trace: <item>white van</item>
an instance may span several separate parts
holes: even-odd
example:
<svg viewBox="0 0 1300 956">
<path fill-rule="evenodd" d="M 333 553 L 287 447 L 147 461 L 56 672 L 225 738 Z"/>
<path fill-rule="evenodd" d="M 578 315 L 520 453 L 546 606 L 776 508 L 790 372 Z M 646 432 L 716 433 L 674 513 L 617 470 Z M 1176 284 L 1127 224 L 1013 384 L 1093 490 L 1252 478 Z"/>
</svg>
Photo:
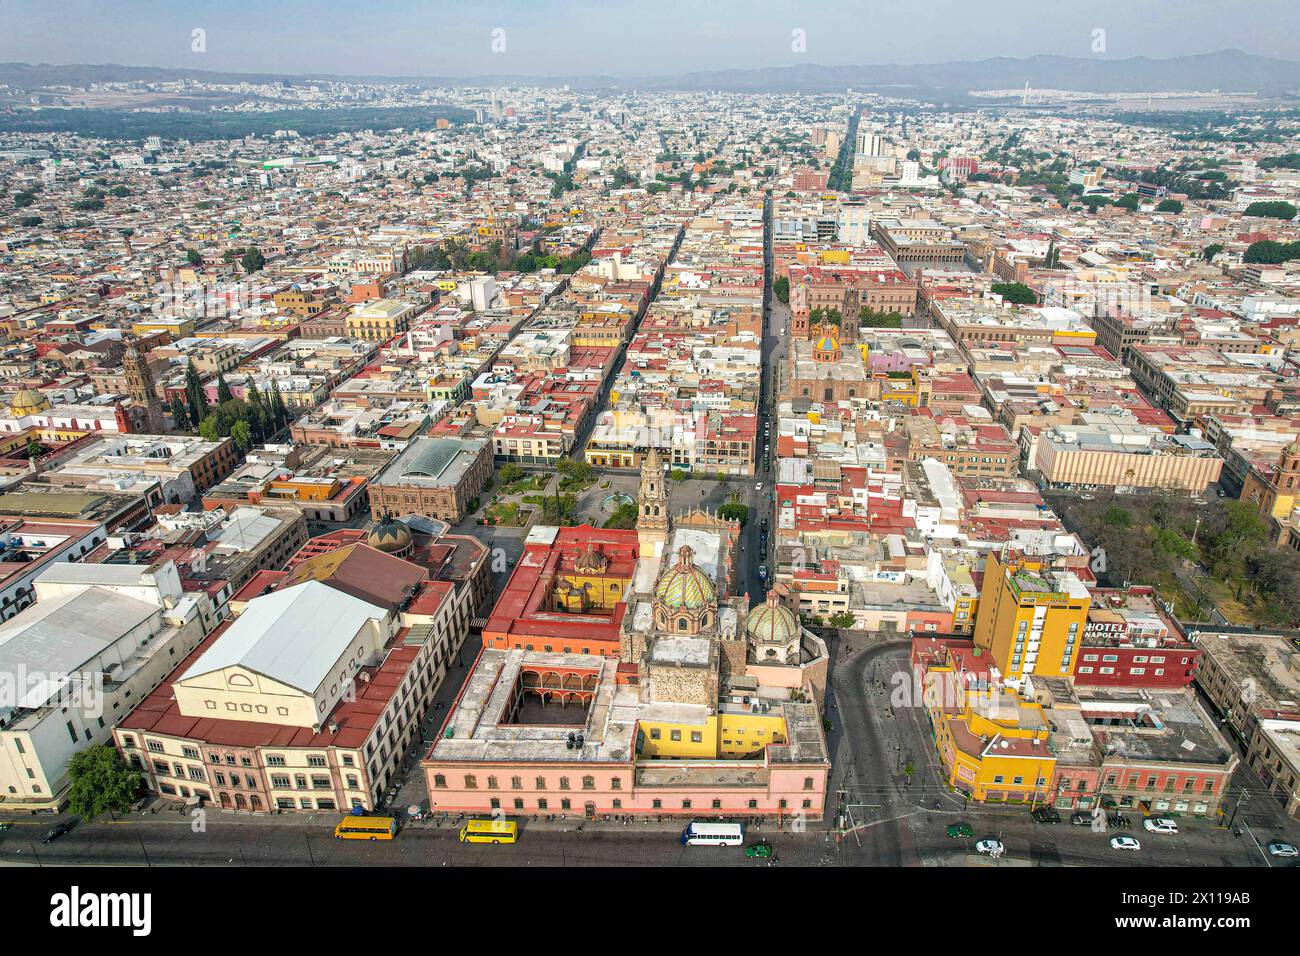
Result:
<svg viewBox="0 0 1300 956">
<path fill-rule="evenodd" d="M 719 846 L 739 846 L 743 844 L 743 826 L 737 823 L 706 823 L 693 821 L 682 831 L 681 840 L 682 845 Z"/>
<path fill-rule="evenodd" d="M 1165 817 L 1149 817 L 1144 820 L 1144 828 L 1151 832 L 1177 834 L 1178 830 L 1177 824 L 1173 819 Z"/>
</svg>

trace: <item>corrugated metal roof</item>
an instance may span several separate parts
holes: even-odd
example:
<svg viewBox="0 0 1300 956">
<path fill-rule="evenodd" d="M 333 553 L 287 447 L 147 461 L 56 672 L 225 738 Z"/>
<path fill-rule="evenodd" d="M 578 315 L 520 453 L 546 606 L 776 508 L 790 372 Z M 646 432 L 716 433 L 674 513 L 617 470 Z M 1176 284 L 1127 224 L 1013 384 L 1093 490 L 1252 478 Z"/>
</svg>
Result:
<svg viewBox="0 0 1300 956">
<path fill-rule="evenodd" d="M 60 562 L 52 564 L 35 579 L 39 583 L 47 583 L 79 585 L 153 586 L 153 581 L 145 578 L 152 572 L 149 564 L 101 564 Z"/>
<path fill-rule="evenodd" d="M 311 581 L 251 600 L 244 612 L 230 627 L 177 681 L 237 665 L 308 693 L 313 693 L 368 618 L 382 620 L 387 616 L 386 610 L 315 581 Z"/>
<path fill-rule="evenodd" d="M 158 606 L 100 587 L 90 587 L 72 595 L 38 602 L 0 627 L 0 673 L 11 674 L 43 675 L 48 679 L 87 669 L 88 662 L 108 650 L 126 633 L 161 611 Z M 40 686 L 24 687 L 23 706 L 40 706 L 53 686 L 44 682 Z"/>
</svg>

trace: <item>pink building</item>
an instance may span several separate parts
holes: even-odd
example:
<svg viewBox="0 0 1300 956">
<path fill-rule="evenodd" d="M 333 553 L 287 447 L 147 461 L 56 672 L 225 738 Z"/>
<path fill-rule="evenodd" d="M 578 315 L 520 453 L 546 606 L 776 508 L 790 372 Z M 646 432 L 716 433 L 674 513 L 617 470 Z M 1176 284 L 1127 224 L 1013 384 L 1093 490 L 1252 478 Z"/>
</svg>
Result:
<svg viewBox="0 0 1300 956">
<path fill-rule="evenodd" d="M 770 704 L 722 702 L 715 713 L 685 705 L 640 704 L 635 686 L 624 682 L 629 669 L 615 658 L 485 648 L 423 763 L 433 812 L 532 813 L 699 815 L 755 816 L 778 820 L 798 814 L 813 821 L 823 816 L 829 765 L 818 708 L 814 703 L 790 700 Z M 711 733 L 720 744 L 733 727 L 753 721 L 780 728 L 758 756 L 741 759 L 663 759 L 643 756 L 650 736 L 663 726 L 663 737 L 708 748 Z M 546 707 L 573 722 L 538 723 Z"/>
</svg>

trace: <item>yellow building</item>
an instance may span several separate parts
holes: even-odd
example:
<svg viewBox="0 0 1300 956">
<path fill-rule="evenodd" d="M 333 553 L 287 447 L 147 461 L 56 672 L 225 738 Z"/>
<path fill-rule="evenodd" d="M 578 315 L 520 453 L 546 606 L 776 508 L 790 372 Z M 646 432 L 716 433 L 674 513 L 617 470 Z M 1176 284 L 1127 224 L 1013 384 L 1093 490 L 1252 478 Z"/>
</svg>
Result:
<svg viewBox="0 0 1300 956">
<path fill-rule="evenodd" d="M 672 759 L 737 759 L 760 756 L 766 746 L 785 742 L 788 738 L 786 723 L 779 710 L 773 708 L 769 713 L 757 713 L 747 709 L 742 712 L 732 712 L 723 704 L 721 713 L 700 714 L 696 719 L 655 719 L 657 707 L 651 705 L 646 708 L 646 715 L 638 723 L 638 755 L 645 758 Z"/>
<path fill-rule="evenodd" d="M 1048 798 L 1057 758 L 1050 744 L 1050 725 L 1040 704 L 1025 699 L 1011 688 L 990 684 L 986 658 L 979 648 L 950 653 L 947 648 L 938 648 L 930 659 L 918 662 L 922 697 L 934 730 L 936 747 L 948 785 L 980 802 L 1038 803 Z"/>
<path fill-rule="evenodd" d="M 409 329 L 411 319 L 420 310 L 415 304 L 389 299 L 381 299 L 356 306 L 346 318 L 346 329 L 349 336 L 370 341 L 385 340 Z"/>
<path fill-rule="evenodd" d="M 147 337 L 155 334 L 162 333 L 169 335 L 173 341 L 193 336 L 195 331 L 195 323 L 191 318 L 160 318 L 137 322 L 132 325 L 132 334 L 138 337 Z"/>
<path fill-rule="evenodd" d="M 603 347 L 618 348 L 623 344 L 631 319 L 631 314 L 604 312 L 585 312 L 581 317 L 572 332 L 570 343 L 573 346 L 599 348 Z"/>
<path fill-rule="evenodd" d="M 1014 683 L 1031 674 L 1049 677 L 1072 676 L 1087 618 L 1090 596 L 1088 590 L 1073 572 L 1046 570 L 1038 563 L 1022 559 L 1003 562 L 996 553 L 991 553 L 987 560 L 974 631 L 974 644 L 990 653 L 991 663 L 999 669 L 1003 678 Z"/>
<path fill-rule="evenodd" d="M 921 404 L 922 385 L 917 367 L 913 367 L 906 376 L 892 376 L 882 375 L 876 376 L 881 383 L 880 402 L 894 402 L 910 407 L 916 407 Z M 864 362 L 866 356 L 864 351 Z"/>
<path fill-rule="evenodd" d="M 575 556 L 561 554 L 558 559 L 557 576 L 552 587 L 551 606 L 554 611 L 579 614 L 600 613 L 613 614 L 632 582 L 635 566 L 625 561 L 612 561 L 589 544 L 587 548 Z"/>
</svg>

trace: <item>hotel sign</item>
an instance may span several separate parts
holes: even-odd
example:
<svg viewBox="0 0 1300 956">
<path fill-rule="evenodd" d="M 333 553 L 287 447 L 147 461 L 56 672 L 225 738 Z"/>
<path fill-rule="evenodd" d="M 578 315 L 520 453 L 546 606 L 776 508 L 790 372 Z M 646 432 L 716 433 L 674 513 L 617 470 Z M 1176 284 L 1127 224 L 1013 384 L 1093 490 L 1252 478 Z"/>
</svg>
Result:
<svg viewBox="0 0 1300 956">
<path fill-rule="evenodd" d="M 1116 622 L 1088 620 L 1084 627 L 1085 636 L 1126 636 L 1129 630 L 1129 624 L 1124 621 Z"/>
</svg>

